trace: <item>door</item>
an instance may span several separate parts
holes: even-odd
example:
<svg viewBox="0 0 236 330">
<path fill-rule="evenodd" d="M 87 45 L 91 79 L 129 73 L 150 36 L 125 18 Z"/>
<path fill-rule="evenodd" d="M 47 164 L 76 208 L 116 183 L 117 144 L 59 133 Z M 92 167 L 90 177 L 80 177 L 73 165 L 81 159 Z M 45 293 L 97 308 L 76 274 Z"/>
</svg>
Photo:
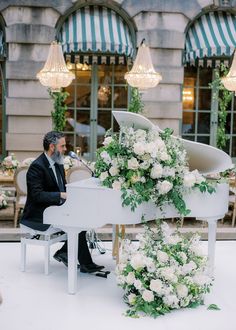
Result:
<svg viewBox="0 0 236 330">
<path fill-rule="evenodd" d="M 108 65 L 104 64 L 100 65 L 94 64 L 89 66 L 86 64 L 72 64 L 72 69 L 75 73 L 76 78 L 70 86 L 66 90 L 70 95 L 67 100 L 68 110 L 66 114 L 66 124 L 65 131 L 68 151 L 73 150 L 77 152 L 86 159 L 91 161 L 96 159 L 96 151 L 102 144 L 106 131 L 110 129 L 117 132 L 118 126 L 112 116 L 112 110 L 127 110 L 128 102 L 128 93 L 126 84 L 124 79 L 124 75 L 127 70 L 126 65 Z"/>
</svg>

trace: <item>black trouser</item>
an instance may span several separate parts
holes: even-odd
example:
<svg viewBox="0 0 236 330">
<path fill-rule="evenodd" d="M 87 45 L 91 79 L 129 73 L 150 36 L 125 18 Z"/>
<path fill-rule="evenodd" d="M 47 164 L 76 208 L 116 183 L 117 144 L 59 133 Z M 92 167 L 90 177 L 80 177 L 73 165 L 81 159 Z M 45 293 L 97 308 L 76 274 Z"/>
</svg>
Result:
<svg viewBox="0 0 236 330">
<path fill-rule="evenodd" d="M 82 231 L 78 236 L 79 241 L 78 248 L 78 260 L 80 264 L 86 265 L 92 263 L 92 259 L 88 248 L 86 237 L 86 231 Z M 67 240 L 62 247 L 58 252 L 68 253 L 67 252 Z"/>
</svg>

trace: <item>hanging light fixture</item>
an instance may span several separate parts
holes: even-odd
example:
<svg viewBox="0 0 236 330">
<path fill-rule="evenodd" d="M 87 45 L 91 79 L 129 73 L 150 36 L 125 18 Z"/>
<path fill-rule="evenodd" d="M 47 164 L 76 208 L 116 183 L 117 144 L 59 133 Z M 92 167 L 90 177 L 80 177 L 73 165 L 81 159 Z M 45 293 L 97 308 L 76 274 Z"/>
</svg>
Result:
<svg viewBox="0 0 236 330">
<path fill-rule="evenodd" d="M 76 77 L 73 73 L 69 71 L 66 65 L 63 55 L 61 44 L 56 41 L 53 41 L 50 46 L 48 57 L 46 62 L 43 68 L 37 75 L 37 77 L 42 85 L 50 88 L 52 92 L 59 92 L 62 87 L 67 87 L 72 81 Z"/>
<path fill-rule="evenodd" d="M 234 53 L 233 61 L 230 69 L 227 75 L 221 79 L 222 82 L 225 88 L 230 91 L 233 91 L 235 94 L 236 96 L 236 50 Z"/>
<path fill-rule="evenodd" d="M 125 79 L 127 80 L 128 84 L 141 90 L 142 90 L 155 87 L 162 79 L 162 76 L 158 73 L 155 70 L 152 63 L 149 47 L 144 44 L 145 39 L 143 39 L 139 47 L 135 61 L 133 66 L 131 70 L 125 74 Z"/>
</svg>

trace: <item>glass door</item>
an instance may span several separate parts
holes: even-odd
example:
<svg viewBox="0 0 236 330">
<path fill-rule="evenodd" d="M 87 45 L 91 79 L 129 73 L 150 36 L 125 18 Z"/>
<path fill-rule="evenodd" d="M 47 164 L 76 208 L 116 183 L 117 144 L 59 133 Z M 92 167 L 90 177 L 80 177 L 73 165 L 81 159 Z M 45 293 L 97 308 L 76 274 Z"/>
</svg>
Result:
<svg viewBox="0 0 236 330">
<path fill-rule="evenodd" d="M 94 64 L 91 66 L 79 64 L 73 64 L 72 69 L 75 73 L 76 77 L 72 84 L 66 89 L 70 94 L 67 100 L 68 110 L 66 114 L 66 124 L 65 131 L 68 151 L 79 151 L 81 155 L 88 160 L 95 160 L 97 148 L 101 147 L 106 131 L 110 129 L 117 132 L 118 128 L 117 123 L 113 120 L 112 113 L 113 110 L 127 110 L 128 102 L 128 95 L 126 83 L 124 79 L 124 75 L 127 70 L 126 65 L 100 65 Z"/>
</svg>

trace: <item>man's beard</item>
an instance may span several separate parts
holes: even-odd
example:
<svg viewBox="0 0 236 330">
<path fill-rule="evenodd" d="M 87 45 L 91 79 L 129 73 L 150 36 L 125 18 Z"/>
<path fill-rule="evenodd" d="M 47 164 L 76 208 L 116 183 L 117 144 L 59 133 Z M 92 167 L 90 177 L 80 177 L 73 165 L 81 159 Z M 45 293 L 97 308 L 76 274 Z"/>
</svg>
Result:
<svg viewBox="0 0 236 330">
<path fill-rule="evenodd" d="M 60 165 L 63 165 L 64 163 L 64 158 L 63 154 L 62 154 L 57 150 L 56 149 L 52 155 L 51 154 L 51 159 L 56 163 Z"/>
</svg>

